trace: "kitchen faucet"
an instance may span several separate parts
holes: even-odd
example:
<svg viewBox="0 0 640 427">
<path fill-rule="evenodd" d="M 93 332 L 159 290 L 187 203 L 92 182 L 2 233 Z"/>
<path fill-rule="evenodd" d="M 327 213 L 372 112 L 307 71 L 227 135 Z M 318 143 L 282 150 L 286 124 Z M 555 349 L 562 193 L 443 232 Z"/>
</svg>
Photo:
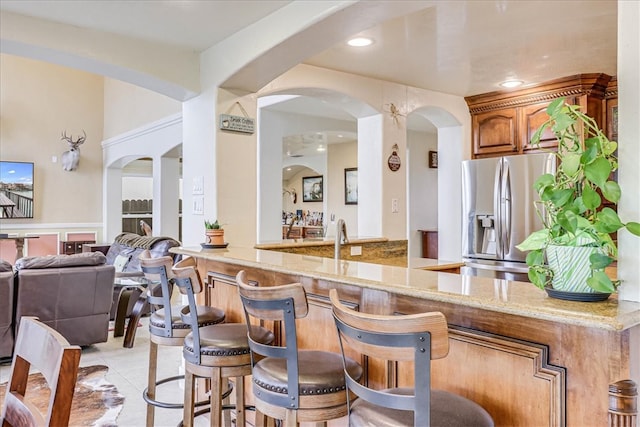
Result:
<svg viewBox="0 0 640 427">
<path fill-rule="evenodd" d="M 340 259 L 341 247 L 342 243 L 348 243 L 349 241 L 347 235 L 346 224 L 343 219 L 339 219 L 337 222 L 334 251 L 334 259 Z"/>
</svg>

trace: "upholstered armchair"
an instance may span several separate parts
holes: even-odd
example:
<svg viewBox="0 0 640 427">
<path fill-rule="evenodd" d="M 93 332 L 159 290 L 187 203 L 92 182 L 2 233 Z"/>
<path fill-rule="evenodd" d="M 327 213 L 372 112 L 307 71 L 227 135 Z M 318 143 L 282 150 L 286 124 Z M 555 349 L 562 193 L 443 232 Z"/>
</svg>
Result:
<svg viewBox="0 0 640 427">
<path fill-rule="evenodd" d="M 22 316 L 34 316 L 60 333 L 72 344 L 83 346 L 107 341 L 110 311 L 114 284 L 115 266 L 107 264 L 105 255 L 99 252 L 91 252 L 72 255 L 57 255 L 38 257 L 27 257 L 17 260 L 15 267 L 17 274 L 15 314 L 17 337 L 19 321 Z"/>
</svg>

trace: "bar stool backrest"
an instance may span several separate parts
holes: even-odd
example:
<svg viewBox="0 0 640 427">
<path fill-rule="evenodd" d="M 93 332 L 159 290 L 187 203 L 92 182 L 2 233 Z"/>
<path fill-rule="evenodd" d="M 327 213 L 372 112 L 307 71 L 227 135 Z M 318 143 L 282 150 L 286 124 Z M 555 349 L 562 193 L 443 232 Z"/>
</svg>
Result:
<svg viewBox="0 0 640 427">
<path fill-rule="evenodd" d="M 35 317 L 23 316 L 21 320 L 13 358 L 9 380 L 7 387 L 2 411 L 0 415 L 0 425 L 27 426 L 59 426 L 68 425 L 71 412 L 71 408 L 76 382 L 81 353 L 81 348 L 75 345 L 71 345 L 61 334 L 41 322 Z M 43 376 L 50 390 L 50 395 L 46 414 L 41 413 L 29 398 L 28 379 L 30 368 L 39 370 Z"/>
<path fill-rule="evenodd" d="M 297 337 L 295 319 L 307 317 L 308 311 L 308 305 L 305 291 L 302 284 L 298 283 L 275 286 L 260 287 L 251 285 L 247 282 L 245 272 L 241 270 L 236 277 L 239 294 L 243 304 L 247 326 L 258 321 L 270 321 L 283 322 L 285 341 L 271 345 L 261 344 L 252 338 L 252 329 L 248 327 L 248 338 L 253 366 L 258 361 L 256 354 L 261 356 L 286 359 L 287 369 L 287 380 L 288 394 L 275 393 L 265 398 L 271 404 L 291 409 L 299 409 L 299 381 Z"/>
<path fill-rule="evenodd" d="M 190 313 L 197 313 L 197 308 L 195 295 L 203 291 L 202 282 L 198 271 L 195 267 L 195 262 L 193 258 L 187 258 L 176 264 L 172 269 L 173 276 L 177 287 L 182 294 L 187 296 L 188 301 L 188 305 L 182 309 L 181 315 L 184 322 L 190 324 L 193 341 L 193 352 L 183 352 L 185 359 L 192 363 L 201 364 L 201 353 L 200 334 L 197 315 L 190 316 Z"/>
<path fill-rule="evenodd" d="M 389 408 L 414 411 L 414 426 L 428 426 L 430 421 L 430 370 L 431 360 L 445 357 L 449 351 L 447 322 L 445 316 L 439 312 L 392 316 L 368 314 L 354 311 L 340 302 L 337 290 L 331 289 L 330 296 L 343 359 L 345 355 L 345 350 L 350 349 L 367 356 L 389 361 L 414 361 L 414 395 L 401 395 L 374 389 L 360 383 L 345 370 L 345 377 L 348 390 L 363 399 L 375 405 Z"/>
<path fill-rule="evenodd" d="M 163 308 L 165 321 L 162 333 L 164 337 L 173 337 L 171 299 L 173 288 L 173 275 L 172 271 L 173 263 L 173 259 L 169 256 L 153 258 L 148 250 L 146 250 L 140 254 L 139 258 L 141 269 L 149 283 L 147 289 L 147 300 L 153 312 Z M 159 331 L 152 331 L 153 334 Z"/>
</svg>

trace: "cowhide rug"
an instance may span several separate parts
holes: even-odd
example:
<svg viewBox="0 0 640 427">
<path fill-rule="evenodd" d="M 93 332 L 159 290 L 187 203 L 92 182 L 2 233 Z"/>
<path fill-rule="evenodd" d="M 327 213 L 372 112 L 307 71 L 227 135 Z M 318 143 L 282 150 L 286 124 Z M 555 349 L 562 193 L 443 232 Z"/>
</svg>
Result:
<svg viewBox="0 0 640 427">
<path fill-rule="evenodd" d="M 105 376 L 108 371 L 108 366 L 96 365 L 97 366 L 79 367 L 78 377 L 74 394 L 69 424 L 71 426 L 97 426 L 104 427 L 117 426 L 116 419 L 123 407 L 124 397 L 113 384 L 106 382 Z M 42 374 L 30 374 L 27 389 L 27 398 L 42 411 L 46 410 L 50 393 Z M 7 383 L 1 383 L 0 388 L 0 407 L 4 402 L 4 396 Z"/>
</svg>

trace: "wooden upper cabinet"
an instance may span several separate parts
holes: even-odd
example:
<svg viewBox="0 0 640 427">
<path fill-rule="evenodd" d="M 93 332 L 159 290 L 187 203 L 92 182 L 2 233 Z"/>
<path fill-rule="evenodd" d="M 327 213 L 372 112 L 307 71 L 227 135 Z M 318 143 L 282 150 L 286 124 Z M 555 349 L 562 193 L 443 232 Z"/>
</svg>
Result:
<svg viewBox="0 0 640 427">
<path fill-rule="evenodd" d="M 489 157 L 527 153 L 542 149 L 552 149 L 558 145 L 552 131 L 547 131 L 542 135 L 540 147 L 535 147 L 530 144 L 531 139 L 536 131 L 548 118 L 546 108 L 554 99 L 565 97 L 568 103 L 581 105 L 582 110 L 596 119 L 599 124 L 604 127 L 606 123 L 604 110 L 608 107 L 604 100 L 607 86 L 612 77 L 602 73 L 571 76 L 536 85 L 530 86 L 520 90 L 495 92 L 467 97 L 465 99 L 472 117 L 472 149 L 473 157 Z"/>
<path fill-rule="evenodd" d="M 519 120 L 521 124 L 520 138 L 521 144 L 521 152 L 530 152 L 541 149 L 551 149 L 557 147 L 557 140 L 551 129 L 546 129 L 541 136 L 539 145 L 535 146 L 530 143 L 535 133 L 540 127 L 545 122 L 549 119 L 546 109 L 552 101 L 545 101 L 547 102 L 538 103 L 524 106 L 519 108 L 520 114 Z M 575 97 L 566 97 L 566 101 L 570 104 L 575 104 Z"/>
<path fill-rule="evenodd" d="M 474 142 L 474 153 L 478 155 L 500 153 L 515 153 L 518 151 L 517 140 L 517 115 L 515 109 L 505 109 L 478 114 L 473 116 Z"/>
</svg>

